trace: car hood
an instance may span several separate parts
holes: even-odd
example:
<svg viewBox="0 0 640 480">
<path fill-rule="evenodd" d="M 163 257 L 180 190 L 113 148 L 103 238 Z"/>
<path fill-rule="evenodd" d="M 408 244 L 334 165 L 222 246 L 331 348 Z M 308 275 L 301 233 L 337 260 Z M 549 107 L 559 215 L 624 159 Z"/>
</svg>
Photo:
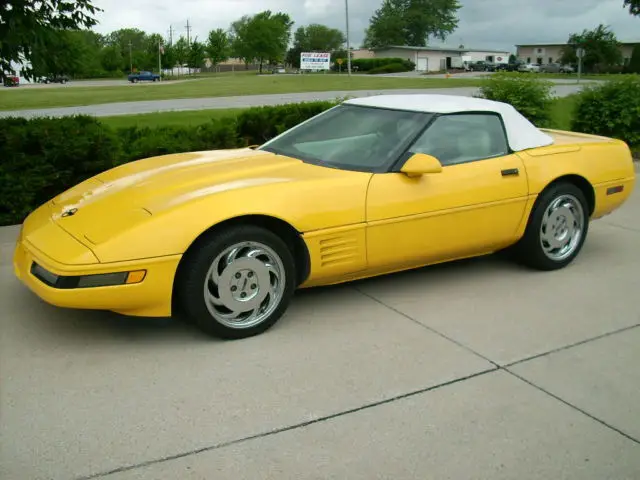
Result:
<svg viewBox="0 0 640 480">
<path fill-rule="evenodd" d="M 193 200 L 231 190 L 325 177 L 333 178 L 345 173 L 338 170 L 305 164 L 299 160 L 263 151 L 248 149 L 236 149 L 167 155 L 124 164 L 79 184 L 53 199 L 51 203 L 52 218 L 61 227 L 76 238 L 89 246 L 105 242 L 115 234 L 146 220 L 154 215 Z"/>
</svg>

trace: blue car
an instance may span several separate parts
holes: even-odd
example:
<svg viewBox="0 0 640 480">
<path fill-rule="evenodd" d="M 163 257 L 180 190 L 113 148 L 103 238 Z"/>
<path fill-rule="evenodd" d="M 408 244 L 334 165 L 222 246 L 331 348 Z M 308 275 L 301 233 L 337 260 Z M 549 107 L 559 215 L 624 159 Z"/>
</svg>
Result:
<svg viewBox="0 0 640 480">
<path fill-rule="evenodd" d="M 128 80 L 132 83 L 136 83 L 139 81 L 151 81 L 155 82 L 160 80 L 160 75 L 152 72 L 146 71 L 140 71 L 142 72 L 133 73 L 128 75 Z"/>
</svg>

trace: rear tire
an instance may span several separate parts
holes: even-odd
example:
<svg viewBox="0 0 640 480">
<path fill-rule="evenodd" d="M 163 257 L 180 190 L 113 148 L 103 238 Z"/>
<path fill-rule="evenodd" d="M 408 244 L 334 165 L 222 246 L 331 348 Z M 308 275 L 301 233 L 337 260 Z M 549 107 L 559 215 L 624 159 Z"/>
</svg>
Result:
<svg viewBox="0 0 640 480">
<path fill-rule="evenodd" d="M 517 260 L 521 263 L 537 270 L 550 271 L 563 268 L 570 264 L 580 252 L 587 236 L 589 225 L 589 207 L 584 194 L 579 188 L 570 183 L 562 182 L 549 187 L 541 193 L 535 204 L 523 237 L 515 247 L 513 252 Z"/>
<path fill-rule="evenodd" d="M 286 311 L 296 287 L 296 270 L 293 256 L 285 241 L 270 231 L 253 225 L 241 225 L 211 234 L 203 239 L 185 256 L 178 280 L 177 291 L 182 308 L 186 314 L 198 327 L 209 335 L 225 339 L 242 339 L 261 334 L 273 326 Z"/>
</svg>

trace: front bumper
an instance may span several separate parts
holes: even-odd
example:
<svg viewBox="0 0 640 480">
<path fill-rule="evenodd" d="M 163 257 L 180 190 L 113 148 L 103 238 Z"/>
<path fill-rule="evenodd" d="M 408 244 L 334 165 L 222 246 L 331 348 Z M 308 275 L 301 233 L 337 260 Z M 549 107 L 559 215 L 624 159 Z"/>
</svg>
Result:
<svg viewBox="0 0 640 480">
<path fill-rule="evenodd" d="M 127 262 L 84 265 L 67 265 L 51 258 L 31 245 L 21 234 L 15 249 L 13 262 L 15 274 L 30 290 L 47 303 L 60 307 L 80 309 L 109 310 L 127 315 L 138 316 L 163 317 L 171 315 L 172 294 L 174 278 L 181 256 L 177 255 Z M 137 283 L 95 287 L 78 285 L 78 279 L 87 276 L 136 271 L 146 270 L 143 280 Z M 34 263 L 40 267 L 34 270 Z"/>
</svg>

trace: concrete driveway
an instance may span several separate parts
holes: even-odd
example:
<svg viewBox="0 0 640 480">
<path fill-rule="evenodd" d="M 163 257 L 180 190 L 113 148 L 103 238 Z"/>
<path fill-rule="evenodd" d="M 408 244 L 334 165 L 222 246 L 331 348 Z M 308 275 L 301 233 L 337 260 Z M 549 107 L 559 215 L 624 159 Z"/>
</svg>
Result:
<svg viewBox="0 0 640 480">
<path fill-rule="evenodd" d="M 583 251 L 573 266 L 554 273 L 531 272 L 492 256 L 298 294 L 288 314 L 268 334 L 234 343 L 211 340 L 179 321 L 130 319 L 107 313 L 59 310 L 37 300 L 13 278 L 10 255 L 17 228 L 0 229 L 1 260 L 0 391 L 1 427 L 0 478 L 9 480 L 97 478 L 118 479 L 440 479 L 522 479 L 631 480 L 640 478 L 640 258 L 640 193 L 636 192 L 624 209 L 593 224 Z"/>
</svg>

